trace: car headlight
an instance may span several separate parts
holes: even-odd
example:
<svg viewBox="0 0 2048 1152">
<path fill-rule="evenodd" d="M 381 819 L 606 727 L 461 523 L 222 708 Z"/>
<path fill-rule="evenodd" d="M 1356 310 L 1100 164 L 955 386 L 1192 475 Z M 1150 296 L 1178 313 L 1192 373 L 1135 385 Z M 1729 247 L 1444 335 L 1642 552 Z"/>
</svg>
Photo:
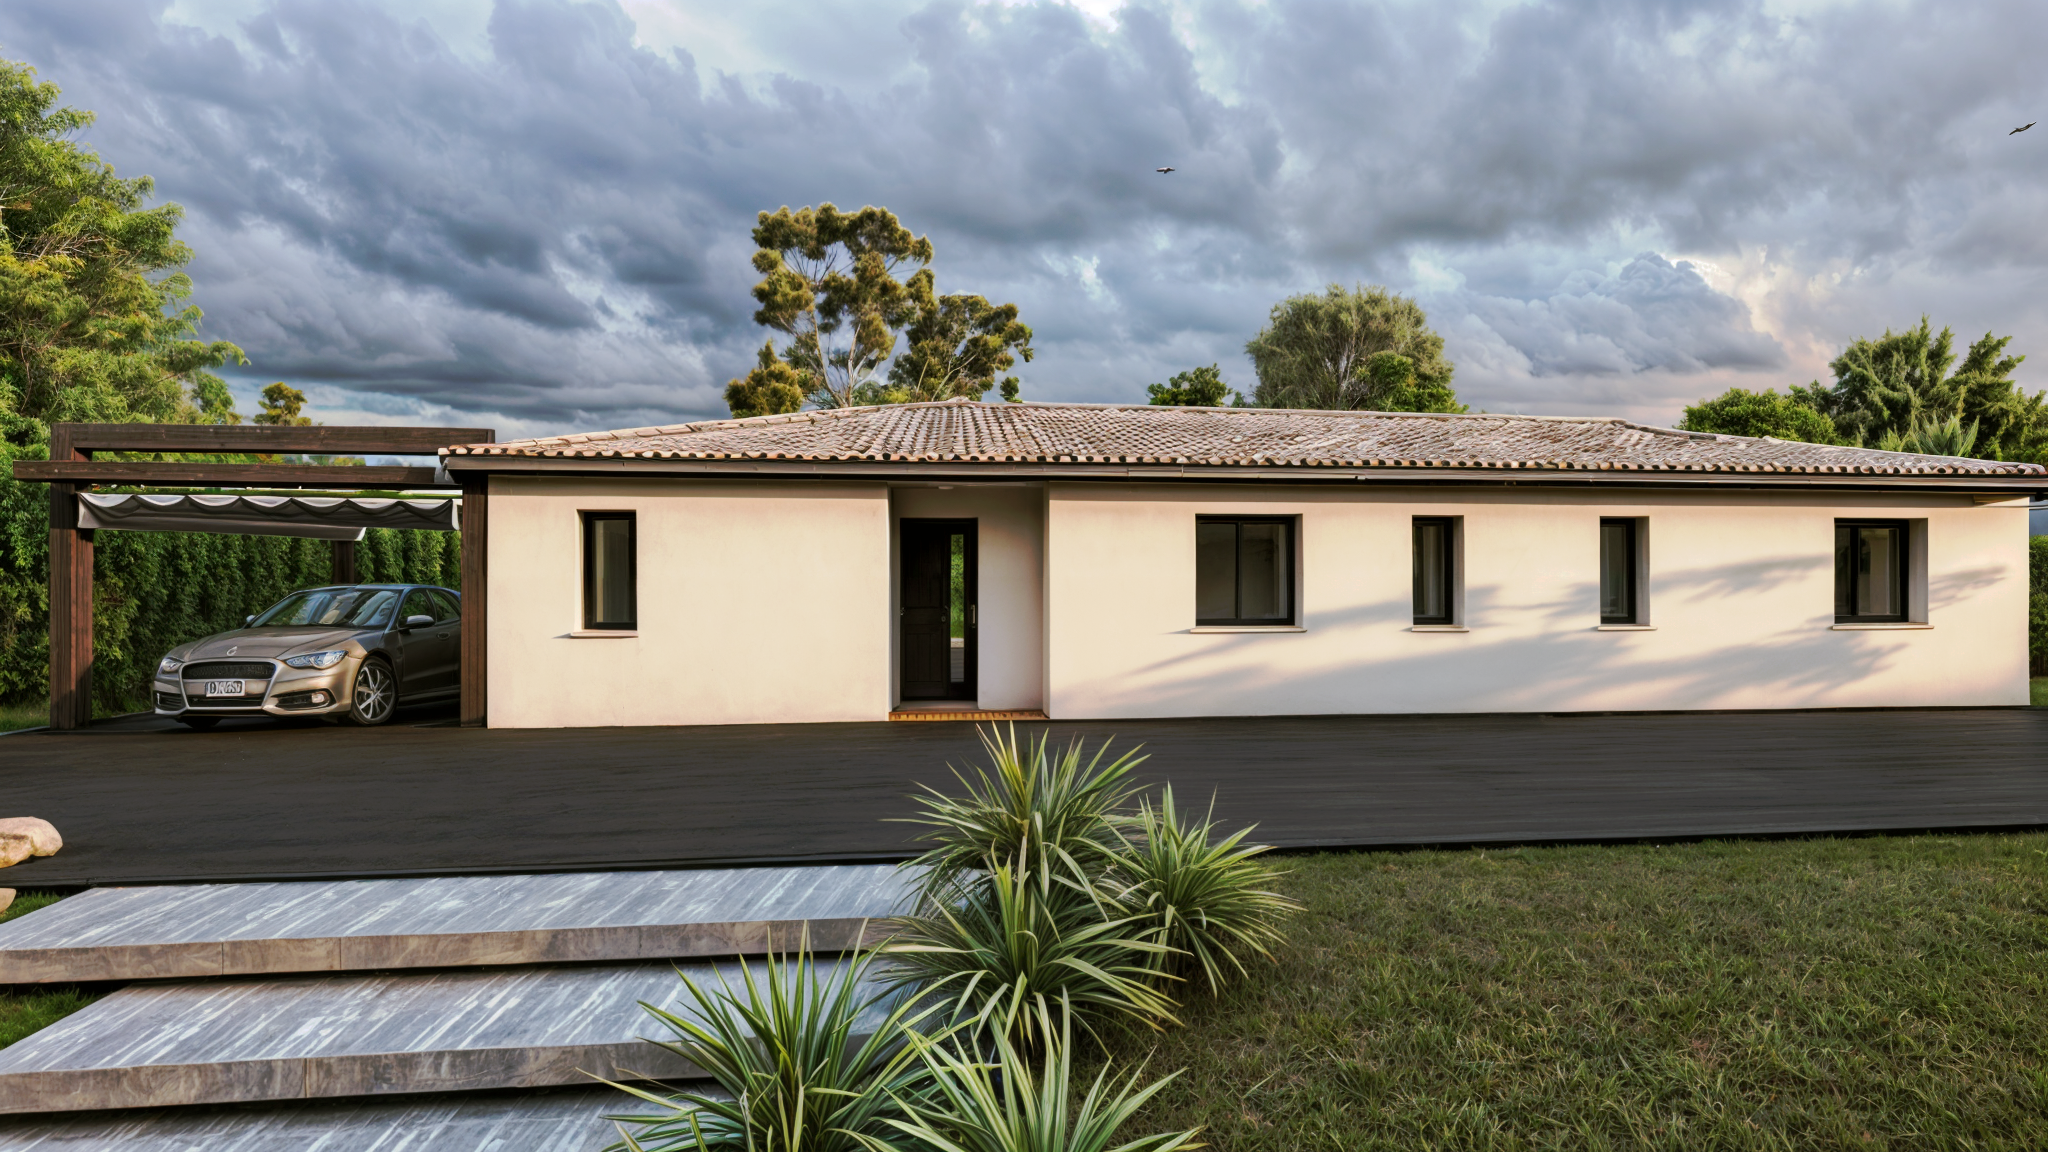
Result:
<svg viewBox="0 0 2048 1152">
<path fill-rule="evenodd" d="M 159 672 L 166 674 L 175 672 L 182 667 L 184 661 L 173 657 L 165 656 L 159 664 Z"/>
<path fill-rule="evenodd" d="M 282 662 L 291 667 L 324 669 L 332 667 L 341 662 L 347 654 L 344 650 L 331 650 L 297 656 L 286 659 Z"/>
</svg>

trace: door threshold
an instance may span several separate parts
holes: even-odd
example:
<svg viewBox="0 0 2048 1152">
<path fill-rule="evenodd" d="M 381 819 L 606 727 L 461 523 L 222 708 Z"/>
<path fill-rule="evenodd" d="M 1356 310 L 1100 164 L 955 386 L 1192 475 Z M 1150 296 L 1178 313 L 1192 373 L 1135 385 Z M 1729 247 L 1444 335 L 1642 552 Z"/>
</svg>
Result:
<svg viewBox="0 0 2048 1152">
<path fill-rule="evenodd" d="M 1049 718 L 1040 710 L 994 710 L 977 708 L 972 702 L 923 702 L 904 705 L 890 712 L 888 718 L 892 721 L 1045 721 Z"/>
</svg>

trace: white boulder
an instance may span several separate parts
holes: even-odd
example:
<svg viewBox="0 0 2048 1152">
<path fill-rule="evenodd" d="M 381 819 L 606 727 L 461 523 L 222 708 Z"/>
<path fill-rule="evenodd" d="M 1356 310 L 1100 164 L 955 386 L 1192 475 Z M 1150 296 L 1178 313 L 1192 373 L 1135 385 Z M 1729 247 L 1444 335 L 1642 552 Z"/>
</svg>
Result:
<svg viewBox="0 0 2048 1152">
<path fill-rule="evenodd" d="M 33 856 L 49 856 L 59 851 L 63 845 L 63 840 L 55 827 L 46 820 L 30 817 L 0 818 L 0 836 L 25 835 L 31 839 Z"/>
</svg>

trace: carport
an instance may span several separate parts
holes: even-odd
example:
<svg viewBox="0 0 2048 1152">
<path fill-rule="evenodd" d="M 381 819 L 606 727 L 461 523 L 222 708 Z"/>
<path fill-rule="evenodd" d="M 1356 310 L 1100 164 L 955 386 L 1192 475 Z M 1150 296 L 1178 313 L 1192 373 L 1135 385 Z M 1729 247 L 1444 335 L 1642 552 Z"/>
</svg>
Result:
<svg viewBox="0 0 2048 1152">
<path fill-rule="evenodd" d="M 332 540 L 334 582 L 355 580 L 355 542 L 367 526 L 447 529 L 453 525 L 443 501 L 406 501 L 339 497 L 154 499 L 150 487 L 304 489 L 353 494 L 368 490 L 460 490 L 462 598 L 461 719 L 465 726 L 482 726 L 485 718 L 485 662 L 487 498 L 484 479 L 454 480 L 440 467 L 277 463 L 214 463 L 113 460 L 100 453 L 412 456 L 434 455 L 447 446 L 495 441 L 492 428 L 52 424 L 48 461 L 16 461 L 15 479 L 50 484 L 49 577 L 50 727 L 59 730 L 83 729 L 90 723 L 93 667 L 94 539 L 99 528 L 306 536 Z M 145 489 L 142 500 L 83 499 L 95 484 Z"/>
</svg>

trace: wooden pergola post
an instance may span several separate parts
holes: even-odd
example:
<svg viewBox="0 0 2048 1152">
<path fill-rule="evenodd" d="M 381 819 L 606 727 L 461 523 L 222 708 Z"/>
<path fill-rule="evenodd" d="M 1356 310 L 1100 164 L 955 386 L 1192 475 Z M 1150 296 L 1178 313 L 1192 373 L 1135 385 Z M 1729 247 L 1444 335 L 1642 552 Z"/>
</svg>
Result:
<svg viewBox="0 0 2048 1152">
<path fill-rule="evenodd" d="M 357 583 L 356 541 L 352 540 L 332 540 L 330 582 L 337 585 Z"/>
<path fill-rule="evenodd" d="M 94 618 L 94 532 L 78 527 L 77 495 L 83 485 L 59 482 L 50 484 L 49 561 L 49 670 L 50 728 L 69 731 L 86 727 L 91 721 Z M 49 459 L 53 462 L 77 462 L 89 459 L 89 453 L 74 446 L 67 425 L 51 426 Z"/>
<path fill-rule="evenodd" d="M 462 624 L 460 670 L 460 723 L 464 726 L 487 726 L 488 672 L 488 476 L 463 477 L 461 513 Z"/>
</svg>

